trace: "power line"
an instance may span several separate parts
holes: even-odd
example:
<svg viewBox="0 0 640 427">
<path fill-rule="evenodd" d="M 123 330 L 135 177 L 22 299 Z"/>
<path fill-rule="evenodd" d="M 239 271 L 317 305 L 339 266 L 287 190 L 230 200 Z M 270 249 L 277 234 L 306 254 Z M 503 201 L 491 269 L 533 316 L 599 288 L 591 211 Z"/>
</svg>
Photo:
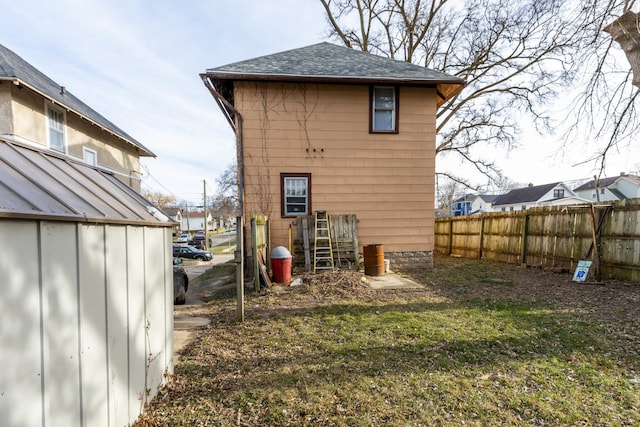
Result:
<svg viewBox="0 0 640 427">
<path fill-rule="evenodd" d="M 161 183 L 150 173 L 149 169 L 145 164 L 141 163 L 141 167 L 146 171 L 148 177 L 150 177 L 154 181 L 167 192 L 172 196 L 177 199 L 178 199 L 178 197 Z"/>
</svg>

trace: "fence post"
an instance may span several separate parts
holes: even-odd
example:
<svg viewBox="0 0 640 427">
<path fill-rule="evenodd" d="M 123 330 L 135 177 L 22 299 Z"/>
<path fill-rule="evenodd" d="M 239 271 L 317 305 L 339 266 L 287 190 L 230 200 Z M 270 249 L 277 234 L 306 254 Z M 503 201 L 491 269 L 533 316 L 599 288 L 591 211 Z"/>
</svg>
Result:
<svg viewBox="0 0 640 427">
<path fill-rule="evenodd" d="M 521 264 L 526 264 L 526 248 L 529 220 L 529 215 L 525 213 L 524 217 L 523 221 L 524 221 L 521 240 L 521 249 L 520 256 Z"/>
<path fill-rule="evenodd" d="M 251 241 L 253 260 L 254 287 L 256 293 L 260 293 L 260 276 L 258 256 L 257 231 L 257 224 L 256 217 L 252 217 L 250 221 L 251 227 Z"/>
<path fill-rule="evenodd" d="M 236 219 L 236 239 L 237 237 L 234 263 L 236 263 L 236 277 L 237 315 L 240 322 L 244 322 L 244 247 L 243 243 L 244 239 L 244 230 L 243 217 L 239 215 Z"/>
<path fill-rule="evenodd" d="M 453 219 L 451 218 L 449 218 L 449 226 L 448 245 L 448 255 L 450 255 L 452 254 L 452 250 L 453 230 Z"/>
<path fill-rule="evenodd" d="M 271 236 L 270 224 L 270 221 L 267 217 L 265 227 L 266 225 L 265 252 L 266 252 L 265 257 L 266 268 L 270 271 L 271 261 L 270 255 L 271 249 L 271 244 L 270 240 Z M 293 254 L 293 250 L 291 250 L 291 254 Z"/>
<path fill-rule="evenodd" d="M 484 232 L 485 220 L 484 214 L 481 214 L 480 232 L 479 243 L 478 259 L 482 259 L 483 254 L 482 249 L 483 251 Z"/>
<path fill-rule="evenodd" d="M 600 266 L 599 241 L 599 230 L 597 229 L 595 208 L 592 202 L 590 208 L 591 226 L 593 245 L 593 258 L 592 256 L 593 264 L 593 273 L 596 281 L 600 281 Z"/>
</svg>

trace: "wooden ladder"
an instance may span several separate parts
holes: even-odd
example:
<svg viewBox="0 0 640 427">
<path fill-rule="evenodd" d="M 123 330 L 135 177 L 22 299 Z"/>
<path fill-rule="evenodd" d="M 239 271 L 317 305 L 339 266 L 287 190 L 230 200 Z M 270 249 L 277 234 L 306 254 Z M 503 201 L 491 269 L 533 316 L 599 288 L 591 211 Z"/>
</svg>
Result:
<svg viewBox="0 0 640 427">
<path fill-rule="evenodd" d="M 315 225 L 314 264 L 314 273 L 323 270 L 335 270 L 332 246 L 330 232 L 329 218 L 326 211 L 322 210 L 317 210 L 315 213 Z"/>
</svg>

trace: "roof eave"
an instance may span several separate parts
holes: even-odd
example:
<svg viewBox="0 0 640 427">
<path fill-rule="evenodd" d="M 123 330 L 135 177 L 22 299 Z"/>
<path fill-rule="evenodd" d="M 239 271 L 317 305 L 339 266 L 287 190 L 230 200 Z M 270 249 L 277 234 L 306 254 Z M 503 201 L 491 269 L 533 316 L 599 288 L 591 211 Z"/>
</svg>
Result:
<svg viewBox="0 0 640 427">
<path fill-rule="evenodd" d="M 130 145 L 139 152 L 140 157 L 148 157 L 157 158 L 157 155 L 140 145 L 107 128 L 63 103 L 55 99 L 38 89 L 27 83 L 18 77 L 0 77 L 0 81 L 8 81 L 13 83 L 13 84 L 25 87 L 33 91 L 42 96 L 52 103 L 61 106 L 66 110 L 72 112 L 81 118 L 87 121 Z"/>
<path fill-rule="evenodd" d="M 406 86 L 425 87 L 432 87 L 436 88 L 438 96 L 438 107 L 462 90 L 466 84 L 464 80 L 456 78 L 446 79 L 431 79 L 405 78 L 381 76 L 353 77 L 346 76 L 316 75 L 276 74 L 252 73 L 245 73 L 225 72 L 209 70 L 201 75 L 212 79 L 237 81 L 235 80 L 254 81 L 285 82 L 298 83 L 326 83 L 349 84 L 360 84 L 364 85 L 386 83 Z"/>
</svg>

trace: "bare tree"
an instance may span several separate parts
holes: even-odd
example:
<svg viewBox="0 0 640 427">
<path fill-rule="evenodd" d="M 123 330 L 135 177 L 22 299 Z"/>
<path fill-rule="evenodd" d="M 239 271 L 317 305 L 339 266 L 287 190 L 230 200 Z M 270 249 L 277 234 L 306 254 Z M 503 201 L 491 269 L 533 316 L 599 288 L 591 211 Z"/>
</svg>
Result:
<svg viewBox="0 0 640 427">
<path fill-rule="evenodd" d="M 589 43 L 582 53 L 580 60 L 586 79 L 576 98 L 572 112 L 576 114 L 575 122 L 567 134 L 567 139 L 575 139 L 576 134 L 594 140 L 598 143 L 598 149 L 590 154 L 583 162 L 597 162 L 599 166 L 598 179 L 602 176 L 609 154 L 620 148 L 635 143 L 640 126 L 640 121 L 636 105 L 638 97 L 637 83 L 640 77 L 638 73 L 640 68 L 638 16 L 630 10 L 638 3 L 634 0 L 582 0 L 583 19 L 586 23 L 583 28 L 589 37 Z M 628 65 L 624 63 L 623 51 L 627 54 Z"/>
<path fill-rule="evenodd" d="M 162 209 L 173 206 L 175 204 L 176 200 L 174 196 L 167 195 L 159 192 L 155 192 L 147 190 L 142 190 L 142 195 L 149 201 L 158 208 Z"/>
<path fill-rule="evenodd" d="M 227 167 L 216 180 L 218 187 L 218 191 L 215 196 L 211 198 L 209 202 L 211 211 L 213 215 L 224 220 L 239 213 L 239 207 L 237 194 L 238 190 L 238 182 L 237 167 L 236 163 L 231 163 Z"/>
<path fill-rule="evenodd" d="M 438 177 L 437 196 L 437 207 L 440 209 L 447 209 L 451 213 L 452 206 L 454 201 L 464 196 L 467 189 L 466 186 L 457 181 L 444 176 Z"/>
<path fill-rule="evenodd" d="M 538 131 L 545 132 L 552 126 L 546 105 L 571 83 L 576 66 L 571 56 L 585 42 L 580 27 L 579 3 L 565 0 L 475 0 L 463 2 L 451 0 L 320 0 L 324 7 L 330 30 L 330 36 L 350 47 L 425 66 L 462 78 L 467 82 L 466 88 L 439 109 L 437 117 L 437 155 L 456 155 L 468 166 L 493 179 L 499 179 L 501 172 L 492 158 L 483 156 L 483 148 L 500 147 L 506 151 L 519 145 L 520 119 L 533 123 Z M 446 171 L 440 171 L 456 181 L 465 182 L 463 178 Z"/>
</svg>

